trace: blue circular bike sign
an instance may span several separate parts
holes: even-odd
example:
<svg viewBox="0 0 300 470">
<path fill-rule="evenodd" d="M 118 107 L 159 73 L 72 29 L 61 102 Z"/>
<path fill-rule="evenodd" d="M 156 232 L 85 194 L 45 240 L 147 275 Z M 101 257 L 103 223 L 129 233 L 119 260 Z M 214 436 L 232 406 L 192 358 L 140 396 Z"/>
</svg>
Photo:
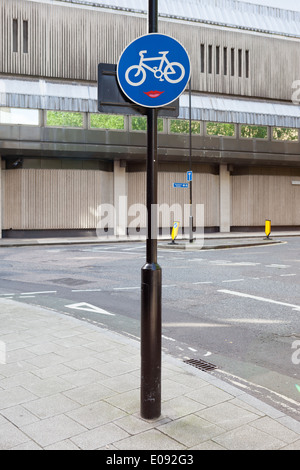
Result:
<svg viewBox="0 0 300 470">
<path fill-rule="evenodd" d="M 140 37 L 127 46 L 120 57 L 117 67 L 117 78 L 120 86 L 125 95 L 133 102 L 144 107 L 155 108 L 164 106 L 176 100 L 182 93 L 185 89 L 189 80 L 191 71 L 190 60 L 185 48 L 176 40 L 166 35 L 156 33 L 153 33 Z"/>
</svg>

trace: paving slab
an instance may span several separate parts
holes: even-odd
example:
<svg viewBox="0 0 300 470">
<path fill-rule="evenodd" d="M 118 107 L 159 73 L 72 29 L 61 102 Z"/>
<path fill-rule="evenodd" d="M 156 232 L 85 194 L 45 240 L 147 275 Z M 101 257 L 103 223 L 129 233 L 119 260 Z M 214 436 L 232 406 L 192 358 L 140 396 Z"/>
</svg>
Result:
<svg viewBox="0 0 300 470">
<path fill-rule="evenodd" d="M 139 342 L 63 314 L 35 306 L 26 305 L 7 299 L 0 299 L 0 340 L 15 347 L 6 349 L 5 362 L 0 364 L 0 450 L 109 450 L 113 452 L 147 450 L 181 451 L 202 450 L 300 450 L 300 422 L 240 390 L 223 382 L 207 372 L 200 371 L 164 353 L 162 367 L 162 413 L 158 420 L 144 420 L 140 415 L 140 346 Z"/>
</svg>

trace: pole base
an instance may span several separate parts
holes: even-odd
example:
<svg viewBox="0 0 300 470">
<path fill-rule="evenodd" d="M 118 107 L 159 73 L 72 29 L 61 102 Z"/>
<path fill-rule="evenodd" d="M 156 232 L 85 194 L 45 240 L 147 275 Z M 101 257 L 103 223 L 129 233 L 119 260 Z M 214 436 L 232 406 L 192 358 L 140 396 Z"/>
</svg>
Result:
<svg viewBox="0 0 300 470">
<path fill-rule="evenodd" d="M 161 414 L 161 319 L 161 303 L 162 281 L 162 272 L 160 266 L 155 263 L 151 264 L 149 263 L 142 268 L 141 279 L 141 417 L 145 419 L 157 419 Z"/>
</svg>

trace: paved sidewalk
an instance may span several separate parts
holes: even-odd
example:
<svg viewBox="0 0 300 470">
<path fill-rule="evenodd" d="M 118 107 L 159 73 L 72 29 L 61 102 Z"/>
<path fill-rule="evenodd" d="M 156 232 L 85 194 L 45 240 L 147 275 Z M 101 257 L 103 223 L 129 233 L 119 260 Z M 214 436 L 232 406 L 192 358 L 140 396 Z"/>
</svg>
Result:
<svg viewBox="0 0 300 470">
<path fill-rule="evenodd" d="M 206 373 L 193 368 L 170 356 L 163 355 L 162 404 L 162 414 L 160 419 L 153 421 L 142 420 L 140 416 L 140 352 L 139 343 L 63 314 L 1 298 L 0 303 L 0 449 L 26 450 L 37 449 L 57 450 L 93 449 L 112 450 L 158 450 L 213 449 L 254 450 L 279 449 L 300 450 L 300 423 L 260 401 Z"/>
</svg>

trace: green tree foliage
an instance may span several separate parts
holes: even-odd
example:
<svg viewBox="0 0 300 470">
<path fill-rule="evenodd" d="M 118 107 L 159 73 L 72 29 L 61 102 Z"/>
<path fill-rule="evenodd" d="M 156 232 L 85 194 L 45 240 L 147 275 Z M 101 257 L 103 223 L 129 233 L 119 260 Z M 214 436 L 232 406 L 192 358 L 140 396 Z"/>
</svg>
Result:
<svg viewBox="0 0 300 470">
<path fill-rule="evenodd" d="M 241 137 L 246 138 L 266 139 L 268 138 L 268 127 L 264 126 L 244 125 L 242 126 L 241 127 Z"/>
<path fill-rule="evenodd" d="M 220 136 L 234 137 L 235 135 L 235 126 L 234 124 L 226 123 L 208 122 L 206 126 L 206 133 L 207 135 Z"/>
<path fill-rule="evenodd" d="M 83 113 L 71 112 L 51 111 L 47 111 L 47 126 L 62 127 L 73 127 L 78 128 L 83 127 Z"/>
<path fill-rule="evenodd" d="M 124 116 L 120 115 L 116 115 L 96 114 L 91 114 L 90 119 L 90 124 L 91 128 L 96 129 L 109 129 L 124 130 Z"/>
<path fill-rule="evenodd" d="M 131 120 L 131 124 L 132 130 L 137 131 L 147 131 L 147 119 L 148 118 L 144 117 L 133 116 Z M 158 126 L 158 132 L 163 132 L 163 119 L 159 118 L 158 121 L 157 128 Z"/>
<path fill-rule="evenodd" d="M 273 128 L 273 140 L 290 141 L 298 141 L 299 133 L 298 129 L 288 128 L 277 127 Z"/>
<path fill-rule="evenodd" d="M 170 125 L 170 129 L 171 133 L 180 133 L 189 134 L 189 120 L 171 120 Z M 192 121 L 191 124 L 191 130 L 192 134 L 200 134 L 200 122 L 196 121 Z"/>
</svg>

